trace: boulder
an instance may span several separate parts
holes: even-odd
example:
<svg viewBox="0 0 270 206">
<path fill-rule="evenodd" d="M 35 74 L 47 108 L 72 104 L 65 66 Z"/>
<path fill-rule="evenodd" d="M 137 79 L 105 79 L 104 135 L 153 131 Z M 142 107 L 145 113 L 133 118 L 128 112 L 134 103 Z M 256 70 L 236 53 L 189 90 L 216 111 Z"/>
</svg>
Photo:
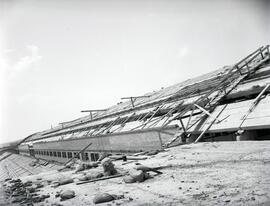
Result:
<svg viewBox="0 0 270 206">
<path fill-rule="evenodd" d="M 116 199 L 111 195 L 107 193 L 99 193 L 101 194 L 97 194 L 95 195 L 93 200 L 94 204 L 96 204 L 112 201 Z"/>
<path fill-rule="evenodd" d="M 128 175 L 127 177 L 126 175 L 123 179 L 124 182 L 127 183 L 132 183 L 136 182 L 135 178 L 132 177 Z"/>
<path fill-rule="evenodd" d="M 72 183 L 75 181 L 71 178 L 64 178 L 59 180 L 59 185 L 64 185 L 67 184 Z"/>
<path fill-rule="evenodd" d="M 90 180 L 100 178 L 104 176 L 103 173 L 99 172 L 94 172 L 92 173 L 88 173 L 86 174 L 87 180 Z"/>
<path fill-rule="evenodd" d="M 127 183 L 142 182 L 147 179 L 149 178 L 149 174 L 141 170 L 137 170 L 133 169 L 129 171 L 129 175 L 124 177 L 123 180 L 126 184 Z"/>
<path fill-rule="evenodd" d="M 60 193 L 60 200 L 62 201 L 67 199 L 71 199 L 71 198 L 75 197 L 75 192 L 72 190 L 66 190 Z"/>
<path fill-rule="evenodd" d="M 91 162 L 89 163 L 85 163 L 85 169 L 88 169 L 98 167 L 98 163 L 96 162 Z"/>
<path fill-rule="evenodd" d="M 76 173 L 84 170 L 85 169 L 84 164 L 78 164 L 77 166 L 76 164 L 75 171 Z"/>
<path fill-rule="evenodd" d="M 106 176 L 109 176 L 117 174 L 117 172 L 115 168 L 114 169 L 114 165 L 111 160 L 112 159 L 105 157 L 107 158 L 104 158 L 101 162 L 104 172 L 105 177 Z"/>
<path fill-rule="evenodd" d="M 82 175 L 78 177 L 78 180 L 83 181 L 89 180 L 88 179 L 88 177 L 86 175 Z"/>
</svg>

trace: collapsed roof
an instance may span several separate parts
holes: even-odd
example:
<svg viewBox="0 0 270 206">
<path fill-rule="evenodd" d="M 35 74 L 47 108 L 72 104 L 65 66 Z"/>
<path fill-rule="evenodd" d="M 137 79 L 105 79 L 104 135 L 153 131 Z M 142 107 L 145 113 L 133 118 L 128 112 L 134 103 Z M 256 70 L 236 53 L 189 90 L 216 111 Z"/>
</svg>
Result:
<svg viewBox="0 0 270 206">
<path fill-rule="evenodd" d="M 33 134 L 26 138 L 28 142 L 39 140 L 59 140 L 75 138 L 96 136 L 129 131 L 135 131 L 153 128 L 162 128 L 176 125 L 186 132 L 203 131 L 205 125 L 210 124 L 211 118 L 208 118 L 206 121 L 200 122 L 206 114 L 205 111 L 213 114 L 214 116 L 221 111 L 222 102 L 229 102 L 231 98 L 239 100 L 248 93 L 250 95 L 259 93 L 269 81 L 270 77 L 269 54 L 269 46 L 263 46 L 258 49 L 234 65 L 225 67 L 209 73 L 174 85 L 160 90 L 156 92 L 147 93 L 141 98 L 134 97 L 134 102 L 130 101 L 126 101 L 108 108 L 104 111 L 96 112 L 93 116 L 88 115 L 71 121 L 63 123 L 59 126 L 40 132 Z M 228 127 L 225 124 L 226 117 L 224 122 L 218 126 L 213 126 L 216 130 Z M 269 105 L 269 98 L 263 101 Z M 235 123 L 234 126 L 228 126 L 233 129 L 239 123 Z M 227 107 L 228 111 L 236 106 Z M 242 91 L 242 95 L 238 96 L 240 91 Z M 187 126 L 184 128 L 183 122 Z M 188 118 L 192 116 L 195 119 Z M 178 121 L 181 120 L 181 125 Z"/>
</svg>

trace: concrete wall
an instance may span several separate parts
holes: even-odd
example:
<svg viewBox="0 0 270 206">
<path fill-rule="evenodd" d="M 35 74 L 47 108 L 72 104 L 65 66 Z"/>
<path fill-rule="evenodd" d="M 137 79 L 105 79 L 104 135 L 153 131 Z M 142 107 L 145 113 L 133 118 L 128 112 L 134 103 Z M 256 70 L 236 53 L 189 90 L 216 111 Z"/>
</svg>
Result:
<svg viewBox="0 0 270 206">
<path fill-rule="evenodd" d="M 19 145 L 18 148 L 19 154 L 26 155 L 30 156 L 29 147 L 27 144 L 21 144 L 23 145 Z"/>
<path fill-rule="evenodd" d="M 43 150 L 50 149 L 48 150 L 71 151 L 79 151 L 91 142 L 93 144 L 87 148 L 87 151 L 93 151 L 100 152 L 104 151 L 113 152 L 135 152 L 147 150 L 152 150 L 161 148 L 161 144 L 169 141 L 173 136 L 176 131 L 176 128 L 170 128 L 162 131 L 162 133 L 156 130 L 138 131 L 128 132 L 108 135 L 106 136 L 93 137 L 74 139 L 59 141 L 38 143 L 34 143 L 33 146 L 34 150 Z"/>
<path fill-rule="evenodd" d="M 64 157 L 61 155 L 61 157 L 49 156 L 45 155 L 41 155 L 36 153 L 35 156 L 37 158 L 46 160 L 60 162 L 60 163 L 64 163 L 71 158 L 66 157 L 68 156 Z M 95 154 L 90 152 L 84 152 L 84 156 L 87 153 L 88 153 L 88 155 L 89 159 L 87 161 L 84 157 L 83 159 L 81 154 L 79 158 L 85 162 L 87 162 L 96 161 L 98 158 L 91 159 L 91 154 Z M 74 156 L 73 152 L 78 152 L 76 151 L 72 151 L 72 157 Z M 100 155 L 100 153 L 94 153 L 96 154 Z M 64 151 L 60 151 L 61 153 Z M 53 151 L 52 149 L 51 151 Z"/>
</svg>

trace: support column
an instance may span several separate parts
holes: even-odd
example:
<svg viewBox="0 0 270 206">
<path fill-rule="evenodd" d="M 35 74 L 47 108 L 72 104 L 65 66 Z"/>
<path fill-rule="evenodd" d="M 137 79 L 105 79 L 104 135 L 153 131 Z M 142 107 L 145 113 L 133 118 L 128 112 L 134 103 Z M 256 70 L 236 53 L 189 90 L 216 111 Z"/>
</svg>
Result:
<svg viewBox="0 0 270 206">
<path fill-rule="evenodd" d="M 255 140 L 257 135 L 256 131 L 250 131 L 238 130 L 236 133 L 236 141 L 242 141 Z"/>
</svg>

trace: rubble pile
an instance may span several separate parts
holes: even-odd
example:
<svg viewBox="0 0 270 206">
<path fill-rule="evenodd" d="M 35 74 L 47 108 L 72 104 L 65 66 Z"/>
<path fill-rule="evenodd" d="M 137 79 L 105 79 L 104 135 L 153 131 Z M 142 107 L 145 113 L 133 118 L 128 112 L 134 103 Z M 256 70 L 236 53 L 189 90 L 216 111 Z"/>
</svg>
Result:
<svg viewBox="0 0 270 206">
<path fill-rule="evenodd" d="M 39 183 L 40 182 L 35 183 L 28 181 L 23 183 L 20 179 L 10 179 L 9 181 L 8 179 L 4 185 L 5 187 L 5 192 L 11 199 L 11 203 L 18 203 L 21 205 L 34 205 L 34 203 L 36 203 L 43 202 L 45 199 L 50 197 L 50 195 L 49 194 L 43 195 L 45 194 L 41 195 L 38 194 L 39 188 L 43 188 L 43 184 Z"/>
</svg>

